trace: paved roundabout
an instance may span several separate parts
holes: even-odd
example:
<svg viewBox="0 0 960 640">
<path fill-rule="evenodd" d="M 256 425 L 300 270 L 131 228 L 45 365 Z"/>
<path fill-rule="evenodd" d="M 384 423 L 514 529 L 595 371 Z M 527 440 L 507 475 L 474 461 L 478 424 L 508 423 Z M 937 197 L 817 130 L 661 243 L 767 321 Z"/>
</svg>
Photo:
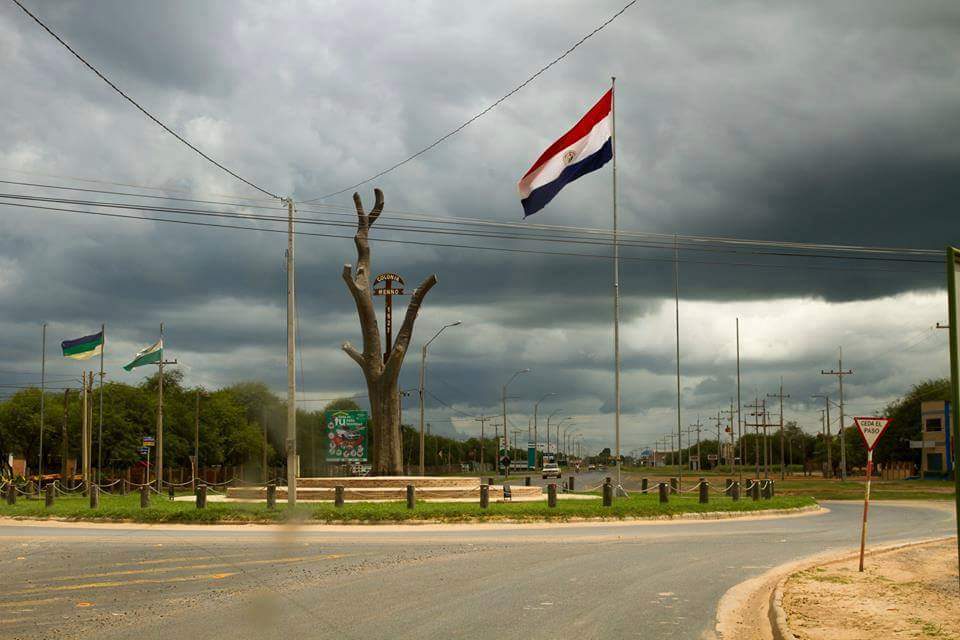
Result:
<svg viewBox="0 0 960 640">
<path fill-rule="evenodd" d="M 608 522 L 538 525 L 415 525 L 346 527 L 74 525 L 0 520 L 0 638 L 78 637 L 117 638 L 228 637 L 235 640 L 285 636 L 307 638 L 701 638 L 713 635 L 718 602 L 728 589 L 775 566 L 819 553 L 857 546 L 861 505 L 853 502 L 827 502 L 828 512 L 811 515 L 675 522 Z M 955 533 L 954 514 L 942 504 L 916 503 L 878 503 L 871 510 L 871 542 L 878 543 L 943 536 Z"/>
</svg>

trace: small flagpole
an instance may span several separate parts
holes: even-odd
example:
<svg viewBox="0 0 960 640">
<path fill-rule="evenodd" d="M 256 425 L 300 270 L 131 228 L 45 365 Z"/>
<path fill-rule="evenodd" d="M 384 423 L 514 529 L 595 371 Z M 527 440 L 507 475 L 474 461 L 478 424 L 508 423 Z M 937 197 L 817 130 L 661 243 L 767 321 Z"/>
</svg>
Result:
<svg viewBox="0 0 960 640">
<path fill-rule="evenodd" d="M 614 274 L 613 278 L 614 300 L 614 322 L 615 406 L 615 452 L 617 464 L 617 488 L 619 494 L 623 491 L 621 481 L 620 429 L 621 397 L 619 334 L 620 299 L 619 288 L 619 258 L 617 188 L 615 128 L 615 77 L 611 77 L 611 140 L 612 162 L 612 186 L 613 240 Z"/>
<path fill-rule="evenodd" d="M 98 437 L 98 465 L 97 482 L 102 484 L 102 438 L 103 416 L 103 398 L 104 368 L 105 334 L 105 323 L 101 325 L 102 343 L 101 343 L 100 366 L 100 381 L 99 414 Z"/>
</svg>

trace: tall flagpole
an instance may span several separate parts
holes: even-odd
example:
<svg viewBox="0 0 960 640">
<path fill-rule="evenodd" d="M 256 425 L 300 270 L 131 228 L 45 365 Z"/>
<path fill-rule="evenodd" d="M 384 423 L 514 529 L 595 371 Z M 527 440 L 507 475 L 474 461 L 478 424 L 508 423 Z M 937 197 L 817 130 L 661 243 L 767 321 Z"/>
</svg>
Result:
<svg viewBox="0 0 960 640">
<path fill-rule="evenodd" d="M 679 321 L 679 262 L 677 236 L 675 234 L 674 241 L 674 274 L 675 296 L 675 319 L 676 341 L 676 377 L 677 399 L 677 426 L 678 448 L 678 484 L 681 491 L 683 486 L 683 462 L 681 428 L 681 388 L 680 365 L 680 344 Z"/>
<path fill-rule="evenodd" d="M 617 467 L 617 487 L 618 493 L 623 492 L 621 481 L 620 425 L 621 405 L 621 384 L 620 375 L 621 371 L 619 341 L 620 296 L 619 287 L 619 259 L 618 226 L 617 185 L 616 162 L 615 77 L 611 77 L 611 140 L 612 162 L 613 247 L 614 265 L 614 278 L 613 282 L 614 296 L 614 343 L 615 385 L 615 452 Z"/>
<path fill-rule="evenodd" d="M 99 372 L 100 381 L 99 414 L 98 437 L 98 470 L 97 479 L 98 483 L 102 483 L 102 438 L 103 416 L 103 398 L 104 368 L 105 334 L 105 322 L 101 327 L 101 335 L 100 374 Z"/>
<path fill-rule="evenodd" d="M 42 349 L 41 372 L 40 416 L 40 439 L 38 459 L 38 481 L 37 486 L 38 496 L 42 485 L 43 465 L 43 445 L 45 406 L 45 355 L 46 333 L 47 322 L 42 323 Z"/>
</svg>

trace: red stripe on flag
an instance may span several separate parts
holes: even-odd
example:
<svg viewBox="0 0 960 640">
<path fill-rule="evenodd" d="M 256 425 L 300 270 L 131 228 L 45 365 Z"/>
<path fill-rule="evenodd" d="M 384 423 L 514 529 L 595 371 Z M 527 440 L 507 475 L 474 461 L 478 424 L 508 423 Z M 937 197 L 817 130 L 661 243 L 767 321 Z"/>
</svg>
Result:
<svg viewBox="0 0 960 640">
<path fill-rule="evenodd" d="M 604 95 L 587 113 L 581 120 L 544 152 L 524 175 L 521 181 L 558 153 L 589 133 L 595 125 L 610 114 L 612 103 L 612 89 L 610 89 Z"/>
</svg>

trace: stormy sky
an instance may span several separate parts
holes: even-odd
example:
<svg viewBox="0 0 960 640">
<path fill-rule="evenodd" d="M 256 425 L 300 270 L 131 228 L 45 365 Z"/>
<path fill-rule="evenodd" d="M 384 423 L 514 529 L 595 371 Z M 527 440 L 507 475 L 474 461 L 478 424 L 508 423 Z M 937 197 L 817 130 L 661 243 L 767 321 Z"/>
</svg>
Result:
<svg viewBox="0 0 960 640">
<path fill-rule="evenodd" d="M 960 187 L 960 7 L 954 2 L 640 3 L 509 99 L 428 153 L 358 189 L 369 206 L 374 185 L 387 194 L 382 226 L 376 237 L 373 270 L 400 272 L 410 288 L 431 272 L 440 277 L 422 312 L 400 386 L 416 387 L 420 345 L 446 323 L 462 320 L 429 347 L 427 415 L 435 430 L 477 431 L 474 415 L 499 413 L 501 386 L 517 369 L 531 368 L 509 386 L 509 423 L 525 433 L 534 402 L 548 392 L 540 416 L 559 410 L 591 449 L 613 444 L 612 317 L 610 246 L 549 241 L 533 225 L 611 227 L 611 175 L 609 165 L 567 187 L 547 208 L 524 223 L 515 184 L 537 156 L 591 106 L 617 77 L 617 147 L 622 231 L 928 249 L 958 242 Z M 348 187 L 402 160 L 474 116 L 615 13 L 624 2 L 393 2 L 27 3 L 46 23 L 139 102 L 204 151 L 268 191 L 303 201 Z M 48 322 L 48 369 L 54 377 L 77 375 L 83 365 L 59 359 L 59 342 L 107 325 L 109 378 L 136 383 L 144 374 L 119 368 L 164 325 L 168 356 L 180 359 L 188 382 L 212 386 L 259 378 L 281 393 L 285 384 L 285 238 L 275 221 L 243 222 L 257 232 L 52 212 L 4 204 L 0 213 L 0 379 L 10 386 L 39 380 L 40 322 Z M 870 414 L 923 378 L 946 375 L 946 307 L 943 266 L 929 255 L 914 262 L 816 258 L 719 250 L 727 245 L 680 243 L 681 424 L 713 416 L 736 395 L 735 318 L 740 317 L 743 399 L 775 392 L 783 376 L 786 418 L 819 430 L 816 393 L 836 393 L 836 380 L 819 372 L 835 366 L 842 345 L 848 414 Z M 0 4 L 0 180 L 161 196 L 153 199 L 0 184 L 1 192 L 283 216 L 279 204 L 212 166 L 137 112 L 12 4 Z M 360 341 L 355 311 L 339 275 L 343 263 L 354 261 L 349 192 L 297 207 L 305 222 L 297 241 L 297 281 L 304 408 L 319 408 L 325 399 L 366 392 L 358 368 L 338 349 L 342 340 Z M 635 238 L 622 249 L 623 450 L 645 446 L 676 427 L 672 241 L 640 243 Z M 447 216 L 528 225 L 507 230 L 438 220 Z M 415 421 L 415 397 L 409 397 L 405 421 Z M 217 202 L 186 205 L 162 196 Z"/>
</svg>

